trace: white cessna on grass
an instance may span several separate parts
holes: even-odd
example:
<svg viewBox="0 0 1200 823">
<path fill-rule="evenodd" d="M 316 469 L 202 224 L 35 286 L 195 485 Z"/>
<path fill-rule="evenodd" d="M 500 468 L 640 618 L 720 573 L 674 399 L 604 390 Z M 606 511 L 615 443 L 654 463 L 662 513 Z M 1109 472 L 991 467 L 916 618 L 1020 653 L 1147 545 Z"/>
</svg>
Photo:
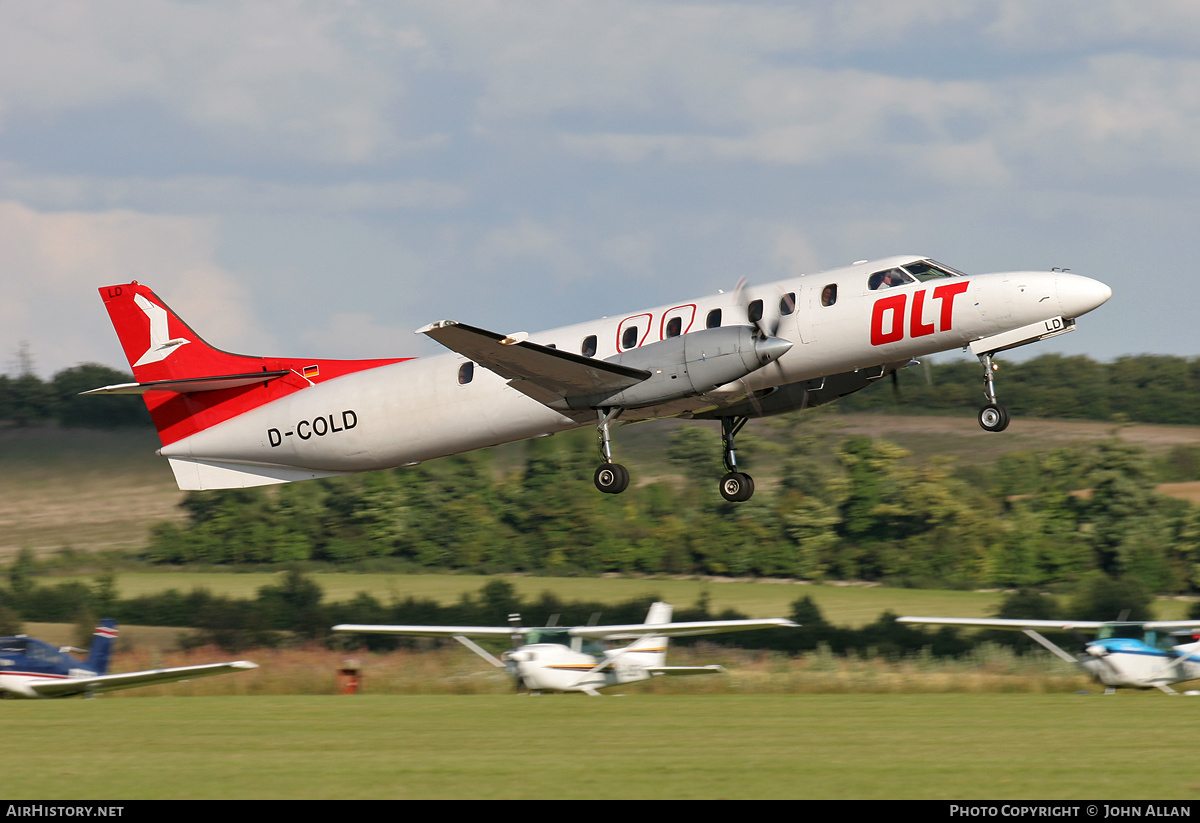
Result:
<svg viewBox="0 0 1200 823">
<path fill-rule="evenodd" d="M 985 403 L 978 418 L 987 431 L 1003 431 L 1010 419 L 994 388 L 995 353 L 1072 331 L 1077 318 L 1103 304 L 1112 293 L 1104 283 L 1060 270 L 967 275 L 921 256 L 899 256 L 618 315 L 537 333 L 500 334 L 449 320 L 419 330 L 451 350 L 450 354 L 423 359 L 339 360 L 242 356 L 210 347 L 148 288 L 135 282 L 99 289 L 137 382 L 104 387 L 88 393 L 143 394 L 180 489 L 191 490 L 246 487 L 418 464 L 425 460 L 590 425 L 597 426 L 601 462 L 593 478 L 600 491 L 616 494 L 627 489 L 630 473 L 613 458 L 609 427 L 614 421 L 680 417 L 721 421 L 725 470 L 718 489 L 730 501 L 747 501 L 755 490 L 752 478 L 737 469 L 734 439 L 749 418 L 805 409 L 859 390 L 934 352 L 968 347 L 983 364 Z"/>
<path fill-rule="evenodd" d="M 1063 660 L 1077 665 L 1106 687 L 1106 693 L 1112 693 L 1118 687 L 1145 689 L 1156 688 L 1170 695 L 1178 694 L 1170 685 L 1200 678 L 1200 620 L 1127 622 L 1032 620 L 924 617 L 899 617 L 898 623 L 987 628 L 1020 631 Z M 1043 636 L 1040 632 L 1064 632 L 1073 634 L 1082 645 L 1082 651 L 1075 656 Z M 1177 643 L 1186 637 L 1189 642 Z"/>
<path fill-rule="evenodd" d="M 333 631 L 453 638 L 496 667 L 506 669 L 512 676 L 518 688 L 534 692 L 581 692 L 597 696 L 598 689 L 636 682 L 662 675 L 714 674 L 723 670 L 721 666 L 673 667 L 664 665 L 669 638 L 779 627 L 798 627 L 796 623 L 782 618 L 671 623 L 672 606 L 657 601 L 651 607 L 644 624 L 561 627 L 520 627 L 518 615 L 511 615 L 509 627 L 382 625 L 341 624 L 333 627 Z M 472 638 L 510 638 L 513 647 L 498 658 L 472 641 Z M 629 645 L 614 649 L 603 648 L 608 641 L 633 640 Z"/>
</svg>

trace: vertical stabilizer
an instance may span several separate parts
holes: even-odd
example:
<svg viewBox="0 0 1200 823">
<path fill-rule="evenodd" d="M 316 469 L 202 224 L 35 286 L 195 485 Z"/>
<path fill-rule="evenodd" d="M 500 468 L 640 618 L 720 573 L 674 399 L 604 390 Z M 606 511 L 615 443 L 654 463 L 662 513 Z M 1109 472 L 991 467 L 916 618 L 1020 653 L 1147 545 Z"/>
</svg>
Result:
<svg viewBox="0 0 1200 823">
<path fill-rule="evenodd" d="M 98 675 L 106 674 L 110 659 L 113 644 L 118 634 L 117 621 L 111 618 L 102 619 L 95 630 L 88 657 L 84 665 L 87 669 Z"/>
<path fill-rule="evenodd" d="M 632 653 L 636 655 L 637 663 L 647 668 L 664 667 L 668 643 L 668 638 L 661 635 L 648 635 L 640 638 L 630 645 L 626 654 Z M 670 623 L 674 610 L 671 605 L 661 602 L 654 602 L 649 610 L 645 623 L 649 625 Z"/>
</svg>

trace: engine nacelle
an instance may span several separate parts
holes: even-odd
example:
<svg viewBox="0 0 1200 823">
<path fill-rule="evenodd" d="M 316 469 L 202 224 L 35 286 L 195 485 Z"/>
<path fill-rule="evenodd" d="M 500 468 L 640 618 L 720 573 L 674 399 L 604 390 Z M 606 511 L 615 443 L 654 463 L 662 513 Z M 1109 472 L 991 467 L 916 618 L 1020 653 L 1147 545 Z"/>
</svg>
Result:
<svg viewBox="0 0 1200 823">
<path fill-rule="evenodd" d="M 761 338 L 751 326 L 728 326 L 698 331 L 660 341 L 613 356 L 605 361 L 652 372 L 651 377 L 636 385 L 614 393 L 568 398 L 566 402 L 569 408 L 578 410 L 602 407 L 641 408 L 703 393 L 742 378 L 776 360 L 793 347 L 790 341 L 778 337 Z"/>
</svg>

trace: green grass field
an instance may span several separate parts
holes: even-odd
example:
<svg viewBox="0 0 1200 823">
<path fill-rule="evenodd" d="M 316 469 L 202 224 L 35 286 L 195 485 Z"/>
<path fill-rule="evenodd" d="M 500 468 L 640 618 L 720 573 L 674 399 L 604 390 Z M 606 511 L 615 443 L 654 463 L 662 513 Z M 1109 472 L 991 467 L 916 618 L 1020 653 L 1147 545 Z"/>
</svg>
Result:
<svg viewBox="0 0 1200 823">
<path fill-rule="evenodd" d="M 61 745 L 8 746 L 0 757 L 6 797 L 16 799 L 267 798 L 304 799 L 420 798 L 667 798 L 1198 799 L 1200 784 L 1190 755 L 1194 734 L 1189 716 L 1200 704 L 1156 694 L 1124 693 L 1112 697 L 1071 695 L 631 696 L 253 697 L 14 702 L 2 706 L 7 726 L 28 740 L 61 741 Z"/>
</svg>

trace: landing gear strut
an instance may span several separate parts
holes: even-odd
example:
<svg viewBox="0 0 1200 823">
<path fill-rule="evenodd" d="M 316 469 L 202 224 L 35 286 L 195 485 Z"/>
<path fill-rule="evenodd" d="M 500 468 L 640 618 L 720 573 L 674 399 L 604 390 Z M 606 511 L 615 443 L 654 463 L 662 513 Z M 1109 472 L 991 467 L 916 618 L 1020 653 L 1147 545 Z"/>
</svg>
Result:
<svg viewBox="0 0 1200 823">
<path fill-rule="evenodd" d="M 612 494 L 619 494 L 628 488 L 630 477 L 625 467 L 612 461 L 611 444 L 609 426 L 622 412 L 623 408 L 602 408 L 597 410 L 599 421 L 597 425 L 599 454 L 603 462 L 597 469 L 594 476 L 594 482 L 597 489 L 602 492 Z"/>
<path fill-rule="evenodd" d="M 723 449 L 723 460 L 727 473 L 720 480 L 719 489 L 722 496 L 729 502 L 743 502 L 749 500 L 754 492 L 754 481 L 750 475 L 737 471 L 735 447 L 734 439 L 748 421 L 748 417 L 721 417 Z"/>
<path fill-rule="evenodd" d="M 1001 432 L 1009 426 L 1010 416 L 1008 410 L 998 402 L 995 389 L 994 373 L 997 367 L 993 363 L 990 352 L 978 355 L 980 361 L 984 368 L 984 395 L 988 402 L 980 411 L 978 415 L 978 422 L 983 429 L 990 432 Z"/>
</svg>

